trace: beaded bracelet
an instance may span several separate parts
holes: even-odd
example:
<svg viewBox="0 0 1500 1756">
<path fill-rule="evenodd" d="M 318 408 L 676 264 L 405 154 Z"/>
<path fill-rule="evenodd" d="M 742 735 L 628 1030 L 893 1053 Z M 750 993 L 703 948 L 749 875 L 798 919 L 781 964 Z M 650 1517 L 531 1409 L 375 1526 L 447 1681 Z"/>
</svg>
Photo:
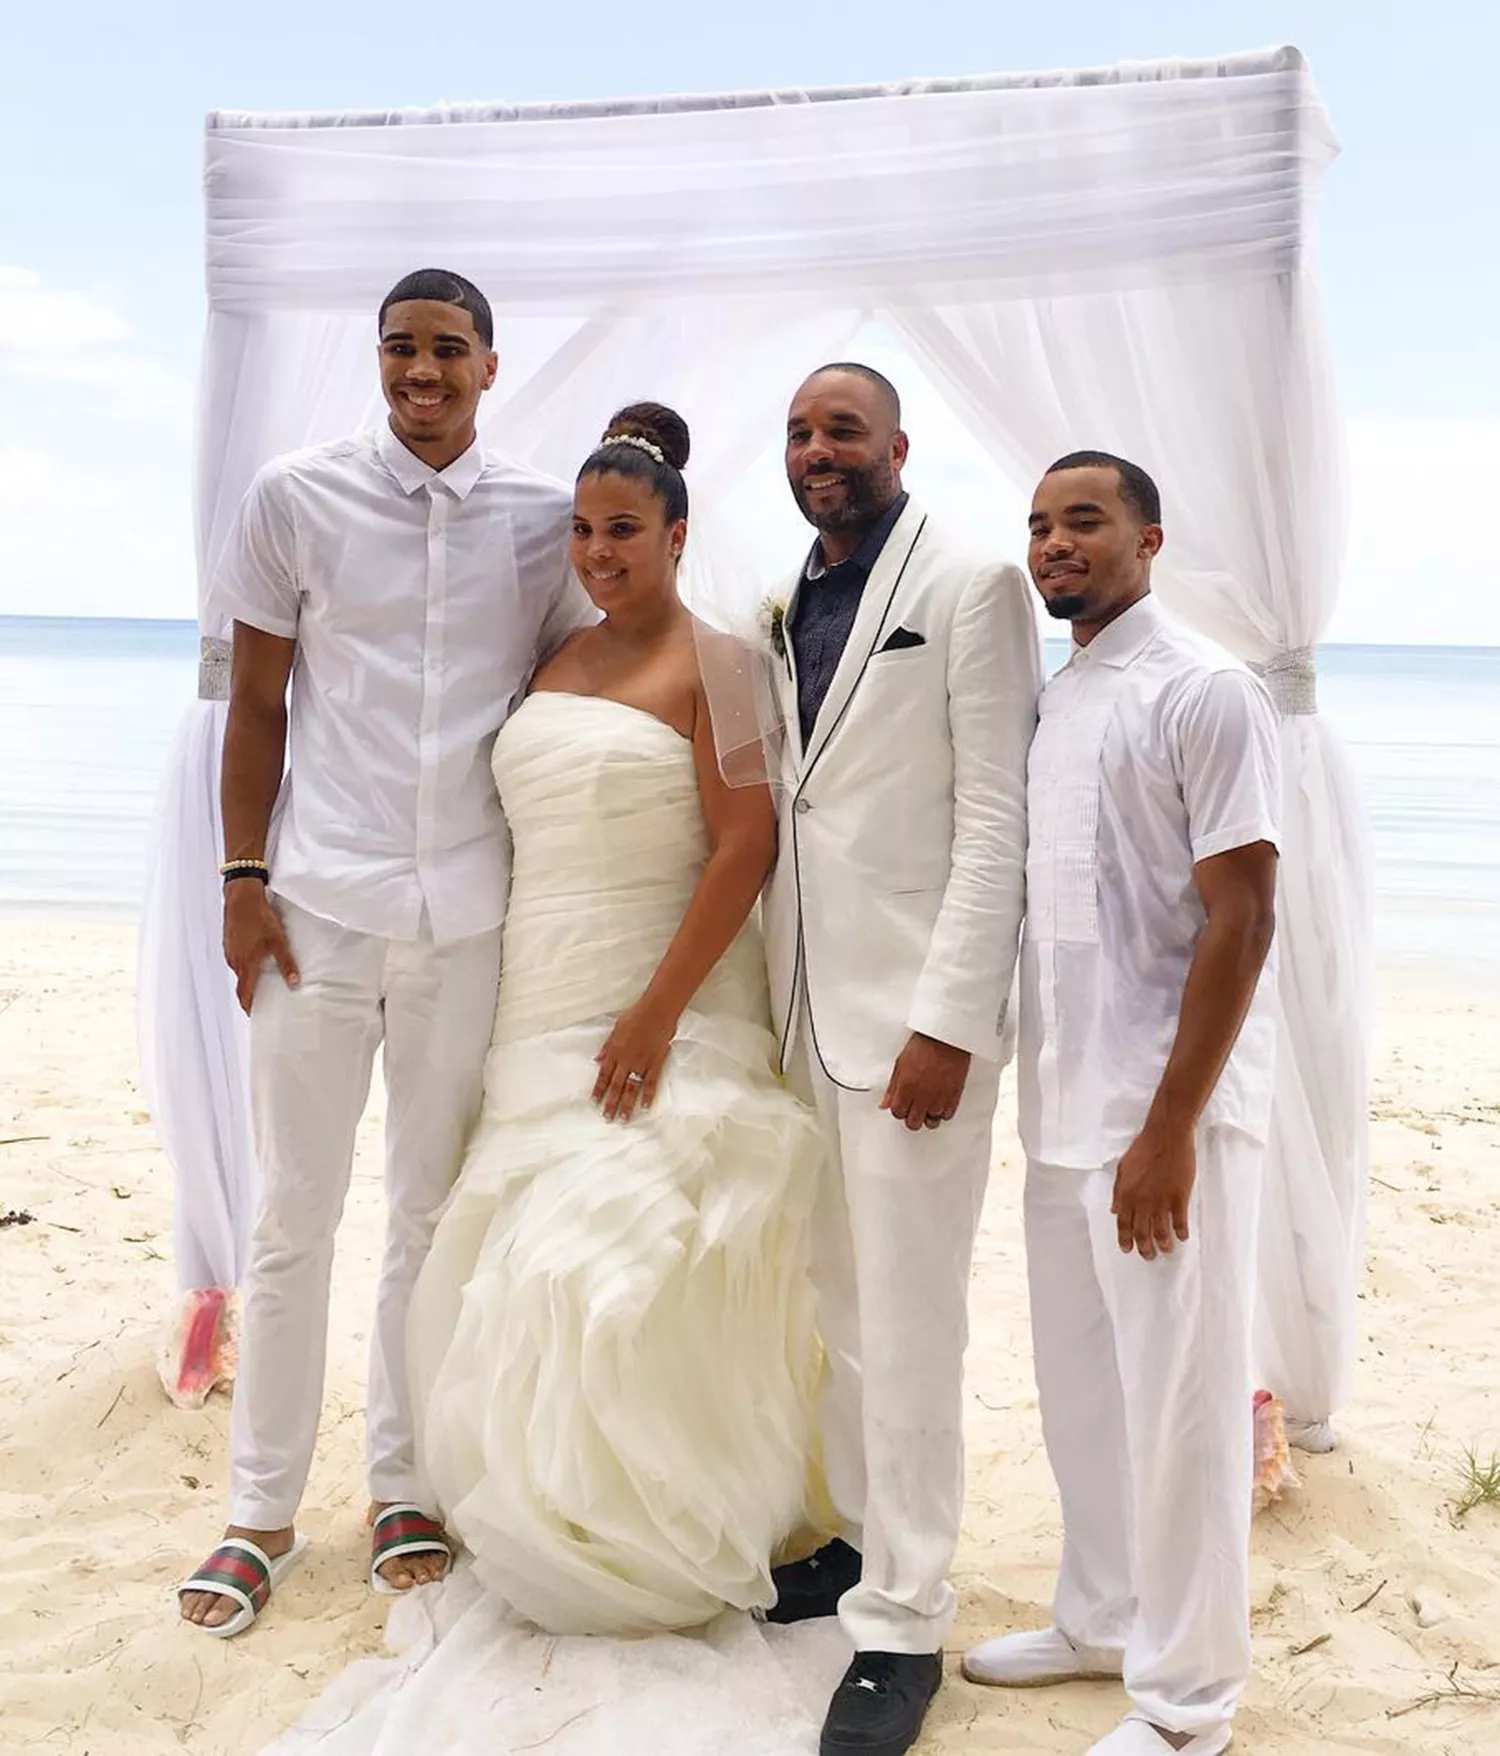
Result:
<svg viewBox="0 0 1500 1756">
<path fill-rule="evenodd" d="M 264 861 L 253 859 L 235 859 L 225 861 L 219 868 L 221 878 L 226 882 L 241 878 L 251 878 L 268 884 L 270 874 L 268 865 Z"/>
</svg>

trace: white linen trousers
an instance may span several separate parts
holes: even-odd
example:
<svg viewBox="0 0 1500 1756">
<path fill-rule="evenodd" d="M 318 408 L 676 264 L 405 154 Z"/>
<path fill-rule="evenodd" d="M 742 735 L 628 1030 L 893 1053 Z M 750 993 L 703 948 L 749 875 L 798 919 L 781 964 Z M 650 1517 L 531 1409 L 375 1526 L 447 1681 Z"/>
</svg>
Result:
<svg viewBox="0 0 1500 1756">
<path fill-rule="evenodd" d="M 857 1650 L 921 1654 L 941 1651 L 952 1625 L 958 1599 L 948 1576 L 957 1543 L 963 1506 L 963 1360 L 968 1334 L 968 1288 L 975 1236 L 989 1171 L 1000 1068 L 975 1057 L 957 1115 L 937 1129 L 911 1131 L 878 1106 L 883 1093 L 836 1086 L 808 1047 L 811 1030 L 802 1030 L 789 1072 L 790 1084 L 821 1116 L 827 1151 L 814 1218 L 812 1268 L 829 1371 L 819 1412 L 828 1488 L 846 1540 L 863 1553 L 862 1579 L 839 1603 L 840 1624 Z"/>
<path fill-rule="evenodd" d="M 277 898 L 302 982 L 290 990 L 274 966 L 261 974 L 251 1012 L 250 1096 L 263 1189 L 243 1289 L 243 1344 L 231 1415 L 231 1522 L 254 1529 L 277 1530 L 293 1522 L 312 1461 L 322 1403 L 333 1246 L 350 1178 L 356 1129 L 366 1101 L 377 1047 L 383 1046 L 387 1098 L 386 1157 L 387 1232 L 372 1329 L 367 1400 L 367 1466 L 370 1497 L 395 1502 L 418 1498 L 406 1353 L 407 1312 L 413 1285 L 478 1113 L 498 990 L 501 930 L 435 945 L 424 913 L 421 935 L 409 941 L 354 932 Z"/>
<path fill-rule="evenodd" d="M 1236 1128 L 1217 1126 L 1199 1130 L 1188 1242 L 1149 1262 L 1120 1250 L 1110 1209 L 1116 1166 L 1084 1170 L 1030 1163 L 1025 1189 L 1025 1223 L 1036 1376 L 1044 1436 L 1063 1506 L 1064 1544 L 1054 1603 L 1054 1622 L 1074 1643 L 1118 1655 L 1133 1705 L 1149 1722 L 1175 1733 L 1205 1733 L 1229 1721 L 1251 1671 L 1248 1562 L 1253 1471 L 1252 1326 L 1263 1146 Z"/>
</svg>

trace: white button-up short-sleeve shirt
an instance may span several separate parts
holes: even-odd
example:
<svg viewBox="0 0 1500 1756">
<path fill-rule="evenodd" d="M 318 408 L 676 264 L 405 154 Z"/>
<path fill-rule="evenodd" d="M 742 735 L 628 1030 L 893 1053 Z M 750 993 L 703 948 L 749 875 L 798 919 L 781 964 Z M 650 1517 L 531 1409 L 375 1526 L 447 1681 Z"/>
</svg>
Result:
<svg viewBox="0 0 1500 1756">
<path fill-rule="evenodd" d="M 1261 682 L 1231 656 L 1168 619 L 1148 595 L 1080 647 L 1044 688 L 1028 766 L 1027 914 L 1021 951 L 1019 1090 L 1021 1137 L 1029 1158 L 1051 1165 L 1096 1169 L 1121 1157 L 1144 1123 L 1175 1038 L 1186 975 L 1207 917 L 1192 876 L 1196 862 L 1261 840 L 1278 845 L 1280 813 L 1279 727 L 1276 712 Z M 1275 1033 L 1273 962 L 1268 958 L 1244 1025 L 1203 1117 L 1264 1139 L 1271 1098 Z"/>
<path fill-rule="evenodd" d="M 540 656 L 595 616 L 567 561 L 572 495 L 562 484 L 475 444 L 439 474 L 382 428 L 287 455 L 263 466 L 246 494 L 218 581 L 216 599 L 235 620 L 296 642 L 287 765 L 267 852 L 276 894 L 352 930 L 400 939 L 416 938 L 425 908 L 437 943 L 474 935 L 501 923 L 508 889 L 509 840 L 490 768 L 492 741 Z"/>
</svg>

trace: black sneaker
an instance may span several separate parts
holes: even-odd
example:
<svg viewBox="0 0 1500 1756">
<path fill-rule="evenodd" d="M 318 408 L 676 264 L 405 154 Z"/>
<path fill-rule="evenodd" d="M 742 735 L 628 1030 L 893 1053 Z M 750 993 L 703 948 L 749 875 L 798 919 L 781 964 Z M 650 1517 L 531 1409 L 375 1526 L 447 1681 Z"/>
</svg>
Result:
<svg viewBox="0 0 1500 1756">
<path fill-rule="evenodd" d="M 861 1554 L 837 1537 L 805 1559 L 772 1569 L 771 1578 L 777 1590 L 776 1602 L 765 1614 L 765 1621 L 786 1624 L 835 1615 L 840 1597 L 860 1581 L 862 1566 Z"/>
<path fill-rule="evenodd" d="M 821 1733 L 820 1756 L 903 1756 L 918 1739 L 929 1703 L 941 1685 L 943 1666 L 942 1652 L 918 1655 L 877 1652 L 858 1652 L 833 1696 Z"/>
</svg>

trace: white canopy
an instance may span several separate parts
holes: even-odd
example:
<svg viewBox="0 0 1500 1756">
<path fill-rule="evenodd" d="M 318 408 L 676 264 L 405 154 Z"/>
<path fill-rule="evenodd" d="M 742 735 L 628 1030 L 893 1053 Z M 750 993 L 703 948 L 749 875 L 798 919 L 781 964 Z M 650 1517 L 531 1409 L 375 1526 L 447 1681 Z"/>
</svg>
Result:
<svg viewBox="0 0 1500 1756">
<path fill-rule="evenodd" d="M 1303 1419 L 1328 1416 L 1349 1388 L 1365 1181 L 1369 861 L 1349 771 L 1311 703 L 1309 655 L 1332 609 L 1342 514 L 1337 439 L 1309 263 L 1309 206 L 1335 144 L 1300 52 L 1287 48 L 1226 59 L 830 90 L 344 115 L 212 115 L 207 126 L 208 307 L 198 479 L 202 633 L 225 634 L 212 590 L 217 558 L 250 475 L 275 452 L 339 435 L 378 416 L 372 314 L 387 287 L 416 265 L 454 268 L 484 287 L 495 309 L 502 381 L 486 402 L 486 437 L 567 477 L 615 405 L 641 395 L 681 406 L 694 428 L 695 539 L 712 547 L 713 508 L 776 433 L 799 371 L 837 354 L 871 318 L 898 339 L 997 463 L 1023 490 L 1062 451 L 1098 445 L 1138 459 L 1163 485 L 1170 534 L 1157 585 L 1174 611 L 1269 673 L 1283 703 L 1287 793 L 1280 932 L 1285 1024 L 1266 1226 L 1264 1374 Z M 178 746 L 145 939 L 142 1044 L 158 1120 L 179 1176 L 179 1253 L 185 1285 L 234 1282 L 241 1267 L 250 1186 L 242 1024 L 216 956 L 218 891 L 210 855 L 224 672 L 217 649 Z"/>
</svg>

